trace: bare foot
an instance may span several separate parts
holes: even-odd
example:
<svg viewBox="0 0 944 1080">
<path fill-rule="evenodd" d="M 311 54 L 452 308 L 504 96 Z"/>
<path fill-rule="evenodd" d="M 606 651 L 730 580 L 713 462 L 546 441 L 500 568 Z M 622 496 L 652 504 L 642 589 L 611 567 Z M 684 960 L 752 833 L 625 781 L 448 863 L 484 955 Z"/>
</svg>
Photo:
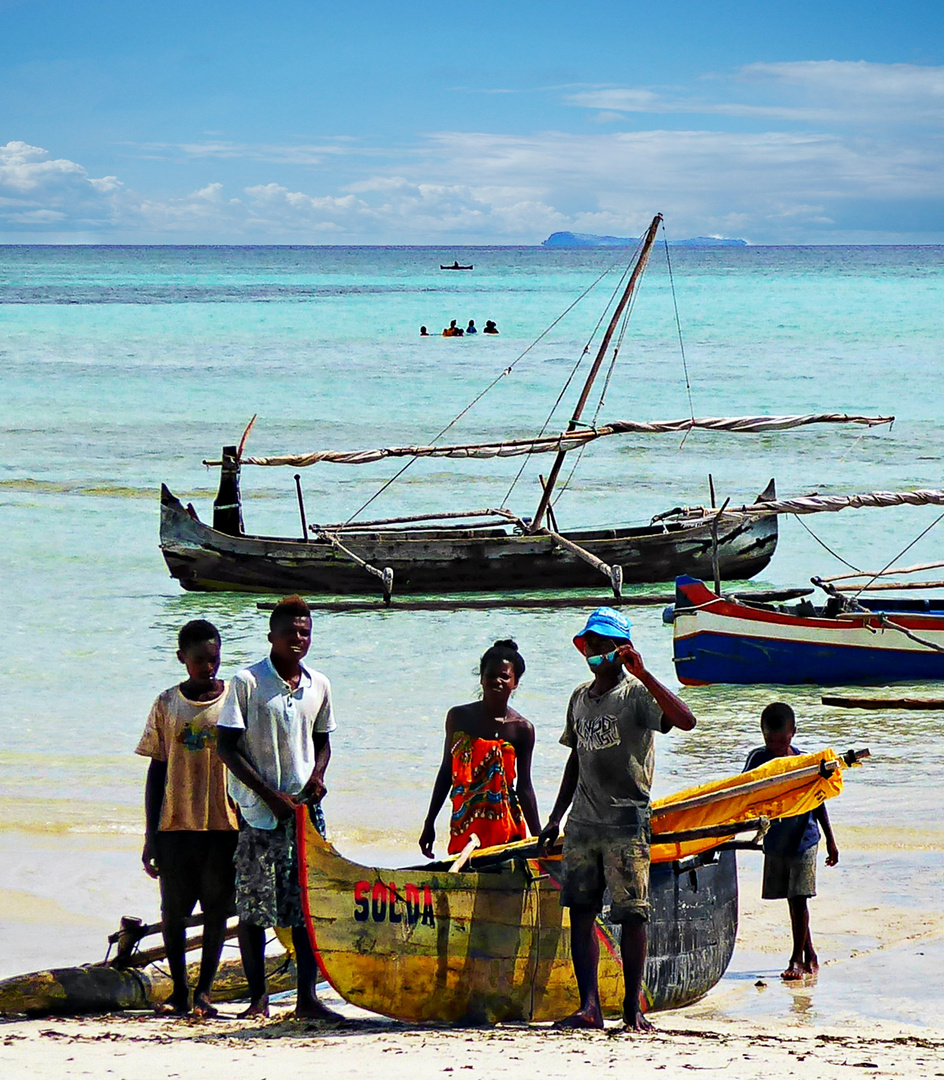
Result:
<svg viewBox="0 0 944 1080">
<path fill-rule="evenodd" d="M 603 1029 L 604 1025 L 602 1016 L 598 1009 L 589 1008 L 578 1011 L 568 1017 L 554 1023 L 553 1027 L 560 1030 L 581 1029 Z"/>
<path fill-rule="evenodd" d="M 189 1014 L 189 1003 L 186 999 L 182 999 L 172 996 L 165 1001 L 156 1005 L 153 1010 L 156 1016 L 184 1016 Z"/>
<path fill-rule="evenodd" d="M 269 1008 L 268 997 L 266 996 L 256 1001 L 251 1002 L 247 1009 L 237 1015 L 237 1019 L 269 1018 Z"/>
<path fill-rule="evenodd" d="M 623 1030 L 627 1032 L 638 1033 L 650 1033 L 654 1031 L 653 1025 L 648 1020 L 642 1012 L 637 1009 L 634 1017 L 630 1018 L 624 1017 L 624 1023 Z"/>
<path fill-rule="evenodd" d="M 297 1004 L 294 1013 L 295 1019 L 333 1021 L 337 1022 L 345 1019 L 341 1015 L 322 1004 L 318 999 L 309 1002 Z"/>
<path fill-rule="evenodd" d="M 217 1018 L 220 1015 L 218 1009 L 211 1003 L 208 995 L 202 994 L 196 994 L 194 998 L 194 1005 L 192 1011 L 192 1016 L 196 1019 L 200 1020 Z"/>
<path fill-rule="evenodd" d="M 804 960 L 803 967 L 806 973 L 811 974 L 815 974 L 819 969 L 818 956 L 814 953 L 808 952 L 804 954 Z"/>
<path fill-rule="evenodd" d="M 803 979 L 808 972 L 805 971 L 802 962 L 792 959 L 787 969 L 781 973 L 781 979 L 785 981 L 793 981 Z"/>
</svg>

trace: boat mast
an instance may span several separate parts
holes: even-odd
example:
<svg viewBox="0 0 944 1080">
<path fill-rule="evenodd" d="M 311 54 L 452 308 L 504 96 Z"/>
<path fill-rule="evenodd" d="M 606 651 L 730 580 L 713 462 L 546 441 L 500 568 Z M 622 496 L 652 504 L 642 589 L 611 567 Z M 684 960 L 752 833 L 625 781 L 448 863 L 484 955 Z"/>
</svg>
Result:
<svg viewBox="0 0 944 1080">
<path fill-rule="evenodd" d="M 662 222 L 662 214 L 656 214 L 646 234 L 640 254 L 629 280 L 612 316 L 566 431 L 574 431 L 577 427 L 591 390 L 619 321 L 646 266 L 659 226 Z M 531 533 L 538 531 L 548 510 L 553 490 L 566 457 L 566 451 L 560 450 L 557 455 L 551 469 L 530 528 Z"/>
</svg>

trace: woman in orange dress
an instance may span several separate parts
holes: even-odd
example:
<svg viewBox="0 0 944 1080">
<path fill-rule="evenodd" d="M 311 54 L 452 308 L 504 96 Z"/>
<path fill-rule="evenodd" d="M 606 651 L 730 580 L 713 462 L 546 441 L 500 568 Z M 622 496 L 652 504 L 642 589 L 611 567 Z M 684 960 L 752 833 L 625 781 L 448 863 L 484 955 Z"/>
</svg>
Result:
<svg viewBox="0 0 944 1080">
<path fill-rule="evenodd" d="M 477 836 L 485 848 L 540 833 L 540 820 L 531 778 L 531 762 L 534 744 L 534 726 L 509 705 L 509 699 L 524 672 L 525 664 L 514 641 L 503 639 L 487 650 L 480 660 L 481 700 L 451 708 L 446 716 L 444 750 L 419 845 L 426 858 L 434 858 L 435 819 L 449 794 L 452 806 L 448 852 L 460 852 L 472 836 Z"/>
</svg>

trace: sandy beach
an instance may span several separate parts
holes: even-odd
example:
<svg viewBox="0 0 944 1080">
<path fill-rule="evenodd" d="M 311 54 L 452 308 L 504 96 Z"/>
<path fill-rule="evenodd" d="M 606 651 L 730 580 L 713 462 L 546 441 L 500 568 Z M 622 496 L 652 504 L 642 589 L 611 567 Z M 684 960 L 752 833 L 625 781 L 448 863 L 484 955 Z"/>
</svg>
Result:
<svg viewBox="0 0 944 1080">
<path fill-rule="evenodd" d="M 328 1071 L 334 1080 L 383 1074 L 388 1080 L 450 1074 L 493 1076 L 512 1067 L 548 1077 L 584 1077 L 606 1070 L 631 1070 L 638 1075 L 686 1075 L 691 1071 L 730 1071 L 744 1079 L 787 1074 L 797 1077 L 884 1076 L 944 1076 L 944 912 L 926 902 L 940 875 L 934 867 L 920 868 L 927 855 L 899 847 L 847 848 L 840 868 L 822 872 L 820 896 L 812 902 L 814 934 L 823 964 L 817 977 L 787 984 L 778 978 L 790 944 L 783 905 L 759 900 L 759 858 L 741 856 L 740 930 L 734 959 L 724 979 L 700 1003 L 683 1010 L 655 1014 L 653 1036 L 630 1036 L 611 1023 L 604 1033 L 561 1033 L 542 1025 L 503 1025 L 492 1028 L 417 1027 L 373 1016 L 344 1003 L 328 989 L 323 998 L 345 1018 L 336 1025 L 294 1021 L 291 996 L 274 1004 L 270 1021 L 237 1021 L 238 1005 L 221 1005 L 221 1019 L 201 1023 L 130 1014 L 99 1018 L 0 1021 L 0 1068 L 5 1076 L 36 1079 L 91 1076 L 116 1080 L 146 1080 L 199 1075 L 230 1080 L 267 1080 L 316 1068 Z M 895 898 L 887 884 L 908 872 L 909 895 Z"/>
<path fill-rule="evenodd" d="M 487 1029 L 422 1029 L 353 1014 L 357 1011 L 344 1007 L 345 1019 L 337 1024 L 314 1024 L 292 1020 L 285 1005 L 264 1023 L 226 1019 L 199 1024 L 137 1016 L 104 1019 L 8 1023 L 0 1027 L 0 1064 L 6 1076 L 36 1080 L 89 1076 L 128 1080 L 199 1075 L 209 1080 L 260 1080 L 318 1071 L 335 1079 L 383 1075 L 390 1080 L 409 1080 L 430 1075 L 484 1077 L 508 1073 L 573 1078 L 600 1074 L 685 1075 L 693 1071 L 729 1071 L 743 1080 L 783 1075 L 804 1078 L 856 1077 L 864 1074 L 893 1077 L 944 1076 L 944 1027 L 920 1033 L 890 1024 L 809 1028 L 788 1020 L 777 1025 L 703 1020 L 696 1010 L 661 1015 L 654 1035 L 633 1037 L 612 1026 L 604 1032 L 564 1033 L 542 1026 L 503 1026 Z"/>
</svg>

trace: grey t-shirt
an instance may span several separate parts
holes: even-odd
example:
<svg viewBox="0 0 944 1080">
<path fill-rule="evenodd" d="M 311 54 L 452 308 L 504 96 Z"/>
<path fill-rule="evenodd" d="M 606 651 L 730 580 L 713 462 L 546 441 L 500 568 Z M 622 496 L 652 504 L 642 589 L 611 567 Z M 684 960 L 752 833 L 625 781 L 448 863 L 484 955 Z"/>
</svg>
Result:
<svg viewBox="0 0 944 1080">
<path fill-rule="evenodd" d="M 577 751 L 579 768 L 578 783 L 569 818 L 575 823 L 609 827 L 635 827 L 647 821 L 654 764 L 653 732 L 662 730 L 663 712 L 655 699 L 637 679 L 627 675 L 610 691 L 600 697 L 590 696 L 591 682 L 577 687 L 569 701 L 566 724 L 560 743 Z"/>
</svg>

